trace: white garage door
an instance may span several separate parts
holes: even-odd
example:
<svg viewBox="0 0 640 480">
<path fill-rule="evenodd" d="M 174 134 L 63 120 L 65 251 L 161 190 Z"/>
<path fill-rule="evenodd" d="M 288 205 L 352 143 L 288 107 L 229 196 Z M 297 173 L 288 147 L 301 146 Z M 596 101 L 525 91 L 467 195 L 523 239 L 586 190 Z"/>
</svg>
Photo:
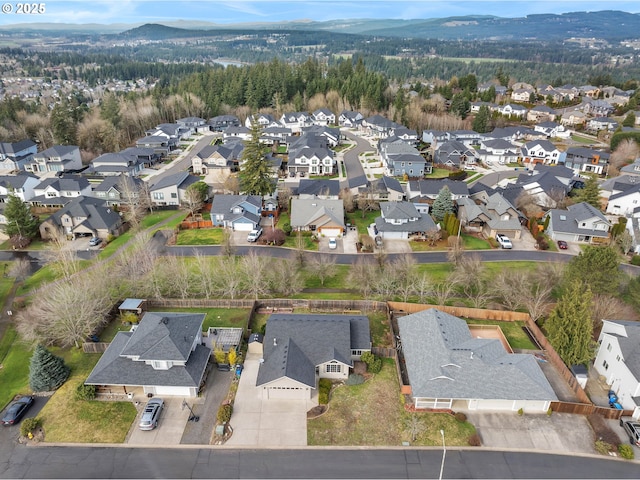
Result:
<svg viewBox="0 0 640 480">
<path fill-rule="evenodd" d="M 267 398 L 272 399 L 306 399 L 310 398 L 310 390 L 307 388 L 285 387 L 266 387 L 265 390 L 267 394 Z"/>
<path fill-rule="evenodd" d="M 233 226 L 235 231 L 249 231 L 253 230 L 254 226 L 252 223 L 247 223 L 237 222 L 233 224 Z"/>
<path fill-rule="evenodd" d="M 339 237 L 341 234 L 341 229 L 335 228 L 322 228 L 321 230 L 321 234 L 326 237 Z"/>
<path fill-rule="evenodd" d="M 160 395 L 173 396 L 190 396 L 191 392 L 189 387 L 177 387 L 159 386 L 155 386 L 155 395 L 162 396 Z"/>
</svg>

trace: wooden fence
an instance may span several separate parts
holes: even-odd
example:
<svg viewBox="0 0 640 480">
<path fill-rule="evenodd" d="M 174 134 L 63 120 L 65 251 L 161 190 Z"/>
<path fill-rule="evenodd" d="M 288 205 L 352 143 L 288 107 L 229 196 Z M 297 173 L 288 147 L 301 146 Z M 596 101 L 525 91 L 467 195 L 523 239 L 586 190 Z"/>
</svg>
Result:
<svg viewBox="0 0 640 480">
<path fill-rule="evenodd" d="M 105 342 L 86 342 L 82 344 L 82 348 L 84 353 L 104 353 L 110 344 Z"/>
<path fill-rule="evenodd" d="M 440 305 L 420 304 L 416 304 L 400 302 L 387 302 L 390 309 L 397 314 L 403 312 L 410 314 L 429 309 L 435 308 L 455 316 L 465 318 L 487 320 L 512 321 L 521 321 L 525 322 L 530 319 L 528 313 L 508 311 L 481 309 Z"/>
<path fill-rule="evenodd" d="M 562 413 L 568 413 L 584 415 L 597 414 L 609 419 L 618 419 L 624 416 L 631 416 L 634 412 L 630 410 L 620 410 L 612 408 L 598 406 L 591 404 L 564 402 L 552 402 L 550 407 L 552 411 Z"/>
<path fill-rule="evenodd" d="M 213 222 L 210 220 L 202 220 L 198 221 L 185 221 L 181 222 L 180 227 L 182 229 L 196 229 L 209 228 L 213 228 Z"/>
<path fill-rule="evenodd" d="M 253 308 L 256 300 L 248 299 L 182 299 L 170 298 L 168 299 L 154 299 L 148 300 L 148 307 L 151 308 Z"/>
<path fill-rule="evenodd" d="M 377 356 L 385 358 L 394 358 L 394 360 L 397 356 L 397 352 L 396 349 L 392 348 L 376 347 L 372 347 L 370 352 Z"/>
</svg>

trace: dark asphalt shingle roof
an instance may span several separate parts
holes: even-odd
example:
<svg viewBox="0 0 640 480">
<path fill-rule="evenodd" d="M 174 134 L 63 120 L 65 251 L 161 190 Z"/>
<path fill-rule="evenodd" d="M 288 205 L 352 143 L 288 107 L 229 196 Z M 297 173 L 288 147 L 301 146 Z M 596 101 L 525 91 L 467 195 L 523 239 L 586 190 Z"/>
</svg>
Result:
<svg viewBox="0 0 640 480">
<path fill-rule="evenodd" d="M 636 378 L 640 378 L 640 322 L 616 320 L 609 320 L 613 323 L 624 326 L 627 336 L 614 335 L 617 339 L 624 358 L 624 363 L 630 371 L 634 374 Z"/>
</svg>

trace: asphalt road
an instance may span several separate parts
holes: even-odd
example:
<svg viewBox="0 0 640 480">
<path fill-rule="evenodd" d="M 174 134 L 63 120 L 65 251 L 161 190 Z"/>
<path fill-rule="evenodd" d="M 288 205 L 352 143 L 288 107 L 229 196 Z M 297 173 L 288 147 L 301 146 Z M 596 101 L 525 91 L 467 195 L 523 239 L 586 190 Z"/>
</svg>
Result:
<svg viewBox="0 0 640 480">
<path fill-rule="evenodd" d="M 279 450 L 229 449 L 223 447 L 171 448 L 154 449 L 125 447 L 25 446 L 18 445 L 12 452 L 10 462 L 4 459 L 0 464 L 0 478 L 279 478 L 343 478 L 434 479 L 439 477 L 442 455 L 442 449 L 374 449 L 316 448 Z M 443 478 L 493 478 L 497 479 L 544 478 L 586 479 L 591 478 L 638 478 L 638 463 L 598 457 L 587 457 L 552 455 L 524 452 L 487 451 L 479 449 L 447 449 Z"/>
<path fill-rule="evenodd" d="M 341 130 L 341 134 L 348 138 L 351 141 L 355 142 L 356 146 L 344 153 L 343 160 L 346 171 L 347 179 L 354 179 L 360 177 L 365 176 L 365 172 L 359 159 L 359 155 L 365 152 L 374 151 L 369 142 L 345 130 Z"/>
</svg>

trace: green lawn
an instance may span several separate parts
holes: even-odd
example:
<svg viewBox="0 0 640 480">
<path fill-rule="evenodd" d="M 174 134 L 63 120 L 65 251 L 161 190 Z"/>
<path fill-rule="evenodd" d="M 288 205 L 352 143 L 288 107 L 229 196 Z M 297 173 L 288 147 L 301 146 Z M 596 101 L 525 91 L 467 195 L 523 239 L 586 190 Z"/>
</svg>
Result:
<svg viewBox="0 0 640 480">
<path fill-rule="evenodd" d="M 598 141 L 592 138 L 588 138 L 580 135 L 574 134 L 572 134 L 571 137 L 572 140 L 578 143 L 587 144 L 592 144 L 597 142 Z"/>
<path fill-rule="evenodd" d="M 478 238 L 474 236 L 462 234 L 464 245 L 465 250 L 482 250 L 491 249 L 491 246 L 486 240 Z"/>
<path fill-rule="evenodd" d="M 370 224 L 375 222 L 375 219 L 380 216 L 380 210 L 367 211 L 363 219 L 362 212 L 363 211 L 357 210 L 356 211 L 347 213 L 345 215 L 347 223 L 349 223 L 356 226 L 359 234 L 367 234 L 367 229 Z"/>
<path fill-rule="evenodd" d="M 123 443 L 132 423 L 136 417 L 137 411 L 132 402 L 92 401 L 76 400 L 75 391 L 78 385 L 84 382 L 100 357 L 100 354 L 84 354 L 81 349 L 72 348 L 64 350 L 56 349 L 51 349 L 52 353 L 63 357 L 66 363 L 71 369 L 71 375 L 67 382 L 59 388 L 47 403 L 39 415 L 43 422 L 43 427 L 45 431 L 45 441 L 53 443 L 61 442 L 70 443 Z"/>
<path fill-rule="evenodd" d="M 35 289 L 39 288 L 42 284 L 51 282 L 59 276 L 52 265 L 45 265 L 24 281 L 17 289 L 16 296 L 24 295 Z"/>
<path fill-rule="evenodd" d="M 313 240 L 311 236 L 307 234 L 302 234 L 303 250 L 318 251 L 318 242 Z M 292 232 L 291 235 L 286 237 L 285 240 L 284 247 L 298 249 L 298 237 L 296 232 Z"/>
<path fill-rule="evenodd" d="M 207 313 L 203 325 L 203 331 L 207 331 L 209 327 L 222 327 L 241 328 L 246 329 L 250 312 L 249 308 L 161 308 L 157 309 L 151 309 L 148 311 L 176 312 L 183 313 Z"/>
<path fill-rule="evenodd" d="M 2 409 L 18 394 L 23 394 L 30 393 L 28 381 L 30 360 L 32 353 L 32 348 L 21 342 L 16 331 L 13 326 L 9 326 L 0 340 L 0 363 L 2 367 L 0 370 L 0 409 Z"/>
<path fill-rule="evenodd" d="M 224 233 L 224 228 L 208 228 L 206 229 L 195 229 L 181 230 L 178 234 L 176 245 L 218 245 L 222 244 Z"/>
<path fill-rule="evenodd" d="M 124 245 L 133 238 L 133 234 L 130 230 L 117 237 L 107 244 L 108 245 L 101 250 L 97 257 L 100 261 L 108 258 L 115 253 L 118 249 Z"/>
<path fill-rule="evenodd" d="M 153 226 L 172 217 L 173 216 L 179 214 L 180 212 L 173 210 L 164 210 L 162 211 L 156 211 L 147 215 L 142 219 L 141 224 L 141 228 L 145 229 Z"/>
<path fill-rule="evenodd" d="M 316 277 L 305 272 L 305 288 L 344 288 L 348 289 L 353 287 L 348 281 L 348 277 L 350 270 L 350 265 L 336 265 L 335 268 L 336 274 L 333 276 L 325 279 L 324 285 L 321 285 L 320 280 Z"/>
<path fill-rule="evenodd" d="M 522 322 L 512 322 L 488 320 L 465 319 L 468 324 L 473 325 L 496 325 L 500 327 L 510 345 L 514 349 L 530 349 L 535 350 L 537 348 L 530 340 L 522 328 L 525 324 Z"/>
<path fill-rule="evenodd" d="M 307 421 L 307 441 L 309 446 L 399 446 L 406 441 L 417 446 L 442 446 L 440 430 L 444 430 L 448 446 L 467 446 L 469 437 L 475 433 L 475 428 L 469 422 L 458 422 L 452 415 L 440 413 L 410 413 L 405 411 L 403 404 L 403 397 L 399 392 L 399 384 L 393 359 L 384 359 L 381 372 L 374 375 L 364 383 L 352 386 L 342 385 L 333 391 L 330 398 L 328 411 L 319 417 Z M 414 418 L 417 426 L 415 430 L 416 438 L 412 438 L 410 421 Z"/>
<path fill-rule="evenodd" d="M 429 179 L 433 179 L 448 178 L 449 174 L 451 173 L 450 170 L 439 168 L 433 168 L 432 174 L 426 175 L 425 174 L 425 178 Z"/>
</svg>

